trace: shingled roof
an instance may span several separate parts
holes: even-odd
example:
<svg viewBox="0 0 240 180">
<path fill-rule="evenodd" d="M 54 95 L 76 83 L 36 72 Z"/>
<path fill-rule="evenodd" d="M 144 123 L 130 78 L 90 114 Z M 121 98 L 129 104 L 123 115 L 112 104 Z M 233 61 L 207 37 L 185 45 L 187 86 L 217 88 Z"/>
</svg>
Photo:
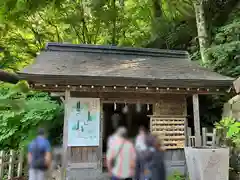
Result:
<svg viewBox="0 0 240 180">
<path fill-rule="evenodd" d="M 144 86 L 173 87 L 228 87 L 232 85 L 233 79 L 208 70 L 199 66 L 195 63 L 190 61 L 188 53 L 184 51 L 177 51 L 142 48 L 126 48 L 111 46 L 83 45 L 64 44 L 48 43 L 45 50 L 40 53 L 33 64 L 27 67 L 21 72 L 18 73 L 20 77 L 36 83 L 53 84 L 62 84 L 77 85 L 81 84 L 98 85 Z"/>
</svg>

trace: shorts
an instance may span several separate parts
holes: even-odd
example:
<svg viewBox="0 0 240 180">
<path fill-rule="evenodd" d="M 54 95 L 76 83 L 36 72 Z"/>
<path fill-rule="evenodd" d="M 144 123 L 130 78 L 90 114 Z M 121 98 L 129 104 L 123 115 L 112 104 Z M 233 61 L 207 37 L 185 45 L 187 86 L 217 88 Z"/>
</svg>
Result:
<svg viewBox="0 0 240 180">
<path fill-rule="evenodd" d="M 46 176 L 46 172 L 41 170 L 35 169 L 30 169 L 29 172 L 29 180 L 47 180 Z"/>
</svg>

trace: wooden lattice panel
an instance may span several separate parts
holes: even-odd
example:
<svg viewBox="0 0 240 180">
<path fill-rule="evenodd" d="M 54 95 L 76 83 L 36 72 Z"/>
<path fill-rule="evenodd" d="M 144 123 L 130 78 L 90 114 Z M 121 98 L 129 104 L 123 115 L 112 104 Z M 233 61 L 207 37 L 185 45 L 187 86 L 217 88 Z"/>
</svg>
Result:
<svg viewBox="0 0 240 180">
<path fill-rule="evenodd" d="M 166 149 L 175 149 L 184 148 L 185 140 L 185 118 L 172 118 L 154 117 L 155 116 L 151 117 L 151 132 L 160 136 L 163 140 L 164 146 L 165 144 Z"/>
</svg>

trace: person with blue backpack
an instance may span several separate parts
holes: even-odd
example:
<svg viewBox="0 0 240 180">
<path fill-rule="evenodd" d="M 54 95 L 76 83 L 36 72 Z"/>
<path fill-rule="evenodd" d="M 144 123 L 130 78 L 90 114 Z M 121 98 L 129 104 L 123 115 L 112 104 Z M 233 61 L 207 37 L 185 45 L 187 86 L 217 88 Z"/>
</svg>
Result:
<svg viewBox="0 0 240 180">
<path fill-rule="evenodd" d="M 46 180 L 46 173 L 49 168 L 50 168 L 51 160 L 51 147 L 49 142 L 46 138 L 44 128 L 43 130 L 42 128 L 38 130 L 38 135 L 29 145 L 28 149 L 28 153 L 29 173 L 29 180 Z"/>
</svg>

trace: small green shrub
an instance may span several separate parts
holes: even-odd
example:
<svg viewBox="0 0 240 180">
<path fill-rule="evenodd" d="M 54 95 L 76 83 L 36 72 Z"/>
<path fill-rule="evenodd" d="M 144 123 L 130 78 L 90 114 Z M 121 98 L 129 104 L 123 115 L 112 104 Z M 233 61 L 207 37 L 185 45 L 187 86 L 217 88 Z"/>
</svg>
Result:
<svg viewBox="0 0 240 180">
<path fill-rule="evenodd" d="M 187 179 L 182 173 L 178 171 L 174 171 L 167 179 L 168 180 L 187 180 Z"/>
<path fill-rule="evenodd" d="M 240 151 L 240 122 L 230 117 L 225 117 L 227 118 L 223 118 L 220 122 L 215 124 L 217 131 L 217 135 L 220 139 L 219 140 L 220 146 L 228 146 L 230 149 L 230 160 L 229 158 L 230 164 L 230 174 L 229 172 L 230 178 L 228 179 L 233 180 L 235 180 L 238 175 L 240 172 L 240 159 L 239 155 Z"/>
<path fill-rule="evenodd" d="M 220 136 L 220 141 L 221 145 L 226 145 L 228 146 L 237 148 L 239 151 L 240 145 L 240 122 L 230 117 L 225 117 L 227 118 L 223 118 L 220 122 L 215 124 L 217 131 L 219 138 Z"/>
</svg>

